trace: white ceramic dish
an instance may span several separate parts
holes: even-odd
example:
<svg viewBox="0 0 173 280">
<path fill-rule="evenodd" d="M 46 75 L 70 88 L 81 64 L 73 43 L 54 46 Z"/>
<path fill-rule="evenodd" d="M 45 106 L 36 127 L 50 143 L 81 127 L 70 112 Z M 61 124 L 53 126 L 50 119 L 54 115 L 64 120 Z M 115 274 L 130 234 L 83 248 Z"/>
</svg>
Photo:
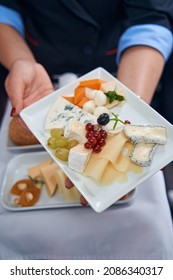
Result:
<svg viewBox="0 0 173 280">
<path fill-rule="evenodd" d="M 23 110 L 20 115 L 30 129 L 51 156 L 59 165 L 74 183 L 78 189 L 87 200 L 93 209 L 97 212 L 102 212 L 120 198 L 135 188 L 135 187 L 172 161 L 173 159 L 173 126 L 142 100 L 105 70 L 102 68 L 97 68 L 73 82 L 54 92 L 50 95 Z M 114 107 L 113 111 L 120 116 L 124 120 L 128 119 L 134 124 L 142 124 L 161 125 L 166 127 L 167 133 L 167 143 L 159 146 L 150 167 L 144 168 L 142 174 L 135 174 L 129 173 L 127 182 L 122 183 L 117 183 L 111 184 L 101 187 L 89 177 L 85 177 L 80 174 L 75 172 L 68 168 L 67 164 L 64 163 L 56 158 L 51 150 L 47 148 L 46 144 L 48 136 L 45 131 L 44 126 L 46 117 L 49 109 L 59 95 L 72 95 L 76 86 L 78 86 L 80 80 L 93 79 L 95 78 L 99 78 L 106 81 L 115 79 L 120 87 L 126 92 L 126 101 L 122 107 Z"/>
<path fill-rule="evenodd" d="M 18 155 L 12 158 L 7 167 L 6 170 L 2 187 L 1 194 L 1 199 L 3 207 L 7 209 L 7 210 L 16 211 L 34 210 L 41 209 L 55 208 L 68 207 L 75 207 L 79 206 L 82 207 L 79 201 L 65 201 L 60 193 L 56 192 L 54 196 L 50 198 L 47 193 L 45 187 L 43 187 L 39 201 L 35 205 L 31 207 L 22 207 L 14 206 L 13 203 L 15 196 L 10 193 L 10 190 L 13 184 L 17 181 L 24 178 L 28 178 L 28 171 L 27 173 L 28 168 L 50 158 L 50 155 L 46 152 L 35 152 L 31 153 L 27 153 Z M 116 206 L 124 206 L 133 202 L 136 194 L 136 189 L 130 193 L 126 199 L 116 202 Z"/>
</svg>

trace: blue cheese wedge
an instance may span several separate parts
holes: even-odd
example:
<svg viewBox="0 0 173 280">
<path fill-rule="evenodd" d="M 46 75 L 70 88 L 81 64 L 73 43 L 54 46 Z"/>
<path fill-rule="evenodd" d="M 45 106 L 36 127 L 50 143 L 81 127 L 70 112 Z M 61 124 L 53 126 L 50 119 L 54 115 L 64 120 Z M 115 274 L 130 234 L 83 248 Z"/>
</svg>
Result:
<svg viewBox="0 0 173 280">
<path fill-rule="evenodd" d="M 97 123 L 96 117 L 93 115 L 83 110 L 69 102 L 62 97 L 59 96 L 53 105 L 50 109 L 47 116 L 45 123 L 45 128 L 46 130 L 50 130 L 54 128 L 65 128 L 65 127 L 70 120 L 74 118 L 78 121 L 84 124 L 86 124 L 89 122 L 93 123 Z"/>
<path fill-rule="evenodd" d="M 86 149 L 83 144 L 79 144 L 71 149 L 70 150 L 68 160 L 68 164 L 69 168 L 70 168 L 75 171 L 81 173 L 84 171 L 87 164 L 90 158 L 92 151 L 91 149 Z"/>
<path fill-rule="evenodd" d="M 134 148 L 131 155 L 130 156 L 131 161 L 132 161 L 136 164 L 140 166 L 146 167 L 151 165 L 152 160 L 156 149 L 158 145 L 159 144 L 145 143 L 138 143 L 134 145 Z"/>
<path fill-rule="evenodd" d="M 141 143 L 141 142 L 157 144 L 165 144 L 167 139 L 166 134 L 166 128 L 161 126 L 147 125 L 136 125 L 126 124 L 123 130 L 126 136 L 134 143 Z"/>
</svg>

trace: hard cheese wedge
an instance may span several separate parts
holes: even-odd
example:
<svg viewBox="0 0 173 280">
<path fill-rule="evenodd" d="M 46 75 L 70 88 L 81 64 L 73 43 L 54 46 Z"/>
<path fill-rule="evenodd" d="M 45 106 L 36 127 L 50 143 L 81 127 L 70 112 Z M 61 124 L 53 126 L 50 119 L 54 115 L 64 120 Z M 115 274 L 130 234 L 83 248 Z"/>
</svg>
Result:
<svg viewBox="0 0 173 280">
<path fill-rule="evenodd" d="M 49 196 L 53 196 L 54 192 L 55 193 L 57 186 L 57 180 L 56 173 L 55 173 L 58 168 L 59 168 L 56 163 L 54 163 L 48 166 L 45 166 L 40 168 L 41 173 L 46 185 L 46 189 Z"/>
<path fill-rule="evenodd" d="M 34 179 L 39 178 L 41 177 L 40 168 L 46 166 L 50 165 L 52 162 L 52 161 L 53 160 L 49 159 L 47 160 L 46 160 L 36 165 L 29 168 L 28 169 L 28 175 Z"/>
</svg>

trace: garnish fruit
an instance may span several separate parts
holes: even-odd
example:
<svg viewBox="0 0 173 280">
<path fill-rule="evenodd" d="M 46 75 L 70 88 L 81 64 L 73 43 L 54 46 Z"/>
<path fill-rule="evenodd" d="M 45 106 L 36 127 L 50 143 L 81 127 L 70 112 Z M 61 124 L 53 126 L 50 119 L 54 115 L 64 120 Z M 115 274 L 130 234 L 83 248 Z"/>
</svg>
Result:
<svg viewBox="0 0 173 280">
<path fill-rule="evenodd" d="M 84 147 L 87 149 L 92 149 L 93 151 L 93 152 L 97 153 L 101 152 L 102 148 L 106 143 L 105 139 L 107 138 L 107 132 L 99 127 L 98 125 L 89 124 L 89 127 L 88 124 L 87 123 L 86 128 L 87 131 L 86 134 L 87 142 L 84 143 Z M 87 129 L 89 128 L 89 130 L 87 130 Z"/>
<path fill-rule="evenodd" d="M 98 117 L 97 122 L 98 124 L 103 126 L 104 125 L 108 124 L 110 119 L 109 114 L 105 113 L 102 114 Z"/>
<path fill-rule="evenodd" d="M 88 125 L 87 123 L 85 127 L 87 131 L 93 131 L 94 129 L 94 125 L 92 123 L 88 123 Z"/>
</svg>

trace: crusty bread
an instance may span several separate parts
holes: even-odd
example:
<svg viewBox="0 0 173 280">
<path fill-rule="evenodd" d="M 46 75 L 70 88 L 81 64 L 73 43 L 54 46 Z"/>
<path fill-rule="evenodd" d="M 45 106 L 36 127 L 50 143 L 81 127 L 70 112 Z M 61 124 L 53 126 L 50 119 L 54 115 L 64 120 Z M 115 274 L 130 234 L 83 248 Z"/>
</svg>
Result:
<svg viewBox="0 0 173 280">
<path fill-rule="evenodd" d="M 32 132 L 21 127 L 16 118 L 15 117 L 11 119 L 9 126 L 9 137 L 14 144 L 22 146 L 29 145 L 39 144 L 39 142 L 35 136 L 31 133 Z"/>
</svg>

